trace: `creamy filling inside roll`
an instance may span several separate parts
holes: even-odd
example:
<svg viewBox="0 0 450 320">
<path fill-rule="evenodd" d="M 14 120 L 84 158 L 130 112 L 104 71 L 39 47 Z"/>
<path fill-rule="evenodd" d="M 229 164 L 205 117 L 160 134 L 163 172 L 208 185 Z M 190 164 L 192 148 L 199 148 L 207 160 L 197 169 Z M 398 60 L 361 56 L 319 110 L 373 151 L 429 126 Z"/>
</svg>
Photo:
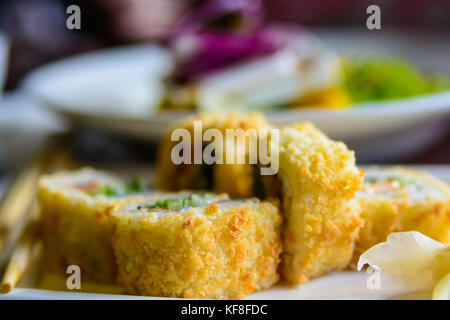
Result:
<svg viewBox="0 0 450 320">
<path fill-rule="evenodd" d="M 364 186 L 362 191 L 357 194 L 361 197 L 371 197 L 375 195 L 383 198 L 394 199 L 398 197 L 407 197 L 414 202 L 421 202 L 429 199 L 440 200 L 445 200 L 446 198 L 443 192 L 434 186 L 420 179 L 420 177 L 413 176 L 387 169 L 372 168 L 366 170 Z"/>
<path fill-rule="evenodd" d="M 138 204 L 133 204 L 126 207 L 123 212 L 129 214 L 147 214 L 154 213 L 163 216 L 168 214 L 181 213 L 187 210 L 194 208 L 200 209 L 214 203 L 218 203 L 222 206 L 237 205 L 243 203 L 243 201 L 237 201 L 229 200 L 228 194 L 221 194 L 219 195 L 211 193 L 196 193 L 182 192 L 184 193 L 173 194 L 162 197 L 149 202 Z"/>
<path fill-rule="evenodd" d="M 63 189 L 67 189 L 81 192 L 87 195 L 94 196 L 103 196 L 114 199 L 140 193 L 147 192 L 147 186 L 143 179 L 136 177 L 131 179 L 127 182 L 117 177 L 105 173 L 88 170 L 81 170 L 78 174 L 74 175 L 61 176 L 54 179 L 52 183 L 54 188 Z"/>
</svg>

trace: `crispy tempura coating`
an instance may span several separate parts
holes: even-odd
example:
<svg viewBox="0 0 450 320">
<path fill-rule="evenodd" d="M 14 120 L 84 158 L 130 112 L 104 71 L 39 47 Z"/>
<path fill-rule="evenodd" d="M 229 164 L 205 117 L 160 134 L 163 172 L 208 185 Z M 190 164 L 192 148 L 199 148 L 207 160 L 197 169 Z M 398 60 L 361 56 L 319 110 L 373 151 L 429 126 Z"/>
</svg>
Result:
<svg viewBox="0 0 450 320">
<path fill-rule="evenodd" d="M 160 216 L 156 213 L 132 213 L 122 212 L 115 214 L 117 221 L 117 232 L 113 242 L 117 258 L 119 281 L 130 293 L 144 295 L 195 298 L 230 299 L 242 298 L 251 292 L 271 287 L 278 279 L 277 268 L 280 260 L 279 256 L 282 247 L 280 232 L 282 220 L 278 207 L 272 203 L 251 201 L 228 207 L 215 204 L 202 208 L 193 208 L 181 213 L 174 213 Z"/>
<path fill-rule="evenodd" d="M 171 135 L 174 130 L 180 128 L 187 129 L 191 134 L 192 139 L 191 143 L 193 149 L 194 125 L 194 121 L 202 121 L 202 125 L 203 131 L 212 128 L 220 130 L 225 138 L 227 129 L 241 129 L 245 132 L 250 129 L 267 129 L 271 128 L 261 113 L 250 113 L 246 114 L 235 112 L 227 113 L 205 113 L 190 117 L 173 126 L 168 132 L 160 144 L 158 155 L 157 168 L 157 187 L 164 190 L 179 190 L 189 188 L 195 188 L 198 181 L 197 173 L 201 165 L 175 165 L 171 158 L 171 153 L 173 148 L 179 141 L 171 141 Z M 242 197 L 250 197 L 253 193 L 253 168 L 246 160 L 246 164 L 226 164 L 224 155 L 224 164 L 215 164 L 213 170 L 213 184 L 210 188 L 217 192 L 226 192 L 233 196 Z M 209 187 L 200 187 L 201 190 Z M 226 155 L 226 149 L 223 154 Z"/>
<path fill-rule="evenodd" d="M 281 272 L 285 279 L 295 283 L 305 283 L 310 279 L 324 274 L 332 270 L 345 268 L 352 257 L 355 242 L 361 223 L 359 216 L 360 209 L 356 200 L 356 191 L 360 190 L 362 182 L 362 175 L 356 167 L 354 153 L 348 149 L 343 143 L 330 140 L 310 123 L 305 122 L 282 128 L 280 135 L 280 169 L 278 175 L 282 184 L 282 201 L 285 220 L 283 231 L 284 235 L 284 248 L 282 256 Z"/>
</svg>

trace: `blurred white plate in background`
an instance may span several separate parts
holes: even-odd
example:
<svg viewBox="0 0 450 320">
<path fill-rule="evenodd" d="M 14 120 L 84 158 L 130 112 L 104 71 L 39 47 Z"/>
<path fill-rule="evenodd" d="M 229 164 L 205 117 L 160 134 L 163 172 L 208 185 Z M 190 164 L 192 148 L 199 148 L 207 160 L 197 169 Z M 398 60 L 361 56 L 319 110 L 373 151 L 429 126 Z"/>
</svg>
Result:
<svg viewBox="0 0 450 320">
<path fill-rule="evenodd" d="M 149 117 L 159 103 L 162 93 L 161 78 L 170 71 L 172 64 L 172 59 L 166 50 L 152 45 L 136 45 L 99 51 L 72 57 L 46 65 L 32 72 L 24 81 L 25 92 L 36 98 L 46 106 L 67 115 L 79 115 L 85 117 L 97 116 L 127 119 Z"/>
<path fill-rule="evenodd" d="M 30 74 L 23 83 L 24 90 L 43 105 L 52 109 L 83 125 L 142 139 L 153 140 L 160 138 L 168 125 L 188 114 L 188 112 L 157 112 L 156 108 L 162 96 L 162 87 L 161 78 L 173 68 L 172 59 L 167 51 L 152 45 L 137 45 L 90 53 L 56 62 L 39 68 Z M 318 109 L 307 109 L 285 110 L 267 112 L 268 119 L 275 125 L 282 125 L 303 120 L 310 120 L 332 137 L 343 140 L 356 150 L 360 161 L 398 161 L 400 157 L 419 150 L 443 133 L 432 129 L 434 122 L 450 114 L 450 92 L 407 99 L 370 103 L 342 111 Z M 397 33 L 375 33 L 367 30 L 345 29 L 321 30 L 317 32 L 320 38 L 340 52 L 355 54 L 359 53 L 372 54 L 402 54 L 427 70 L 450 71 L 447 59 L 450 54 L 450 46 L 441 38 L 399 36 Z M 379 148 L 366 148 L 369 141 L 371 145 L 382 145 L 387 151 L 381 153 Z"/>
</svg>

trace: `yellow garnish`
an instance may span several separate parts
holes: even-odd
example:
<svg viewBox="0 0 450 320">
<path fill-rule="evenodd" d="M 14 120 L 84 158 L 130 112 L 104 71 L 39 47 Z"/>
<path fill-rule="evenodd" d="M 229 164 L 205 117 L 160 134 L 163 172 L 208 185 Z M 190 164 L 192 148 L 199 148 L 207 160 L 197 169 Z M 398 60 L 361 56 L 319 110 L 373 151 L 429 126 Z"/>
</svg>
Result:
<svg viewBox="0 0 450 320">
<path fill-rule="evenodd" d="M 337 86 L 328 88 L 308 94 L 302 97 L 293 103 L 292 102 L 292 107 L 297 108 L 304 108 L 309 107 L 320 108 L 343 109 L 348 107 L 352 105 L 352 101 L 350 97 L 346 91 L 342 88 Z"/>
<path fill-rule="evenodd" d="M 441 279 L 436 286 L 433 291 L 432 298 L 434 300 L 450 300 L 450 273 L 449 273 Z"/>
</svg>

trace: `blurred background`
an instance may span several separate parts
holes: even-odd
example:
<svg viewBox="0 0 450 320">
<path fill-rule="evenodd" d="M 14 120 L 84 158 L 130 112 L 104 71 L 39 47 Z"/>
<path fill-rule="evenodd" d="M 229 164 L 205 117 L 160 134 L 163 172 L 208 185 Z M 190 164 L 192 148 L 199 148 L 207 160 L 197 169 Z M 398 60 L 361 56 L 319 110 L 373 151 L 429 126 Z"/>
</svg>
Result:
<svg viewBox="0 0 450 320">
<path fill-rule="evenodd" d="M 213 71 L 229 69 L 241 62 L 276 54 L 303 31 L 314 39 L 300 45 L 296 59 L 308 62 L 318 56 L 323 57 L 326 71 L 320 70 L 322 79 L 327 77 L 332 63 L 329 57 L 364 49 L 372 56 L 379 52 L 407 58 L 410 65 L 396 60 L 386 66 L 384 62 L 370 61 L 361 67 L 350 64 L 350 75 L 344 84 L 304 93 L 293 99 L 277 100 L 288 85 L 282 87 L 271 71 L 257 71 L 269 78 L 274 77 L 274 96 L 261 98 L 276 101 L 264 112 L 273 112 L 274 121 L 287 122 L 286 117 L 306 106 L 309 113 L 295 113 L 302 119 L 318 119 L 320 127 L 335 138 L 342 139 L 355 149 L 360 162 L 389 162 L 450 164 L 449 98 L 446 94 L 450 64 L 450 0 L 303 0 L 219 1 L 169 0 L 88 0 L 84 1 L 42 0 L 0 0 L 0 73 L 4 75 L 3 93 L 0 99 L 0 177 L 7 177 L 24 166 L 42 147 L 50 137 L 63 136 L 63 145 L 72 149 L 76 158 L 92 164 L 133 162 L 152 163 L 155 157 L 158 138 L 156 127 L 161 131 L 171 122 L 194 110 L 203 110 L 224 97 L 216 92 L 224 79 L 204 77 Z M 166 86 L 162 94 L 158 90 L 158 108 L 173 115 L 156 123 L 135 120 L 149 119 L 159 112 L 140 114 L 141 104 L 147 105 L 146 96 L 157 86 L 155 81 L 143 86 L 132 79 L 108 83 L 108 97 L 94 117 L 84 111 L 94 109 L 103 96 L 94 91 L 104 91 L 104 80 L 88 73 L 78 74 L 79 69 L 100 70 L 116 67 L 129 59 L 127 68 L 141 70 L 139 61 L 147 51 L 122 51 L 115 57 L 99 56 L 93 60 L 73 61 L 44 72 L 35 72 L 40 66 L 68 57 L 114 47 L 135 48 L 136 44 L 148 44 L 168 51 L 176 60 L 158 83 Z M 436 92 L 445 93 L 437 98 L 411 103 L 412 112 L 407 112 L 409 103 L 390 106 L 351 108 L 351 104 L 374 100 L 407 98 Z M 374 3 L 381 8 L 381 30 L 368 30 L 366 8 Z M 69 30 L 66 25 L 69 15 L 65 10 L 72 4 L 78 5 L 81 13 L 81 29 Z M 205 103 L 186 99 L 193 84 L 205 83 Z M 365 74 L 371 67 L 385 87 L 378 85 L 372 92 L 363 91 L 370 82 Z M 74 77 L 81 83 L 88 83 L 89 90 L 70 92 Z M 203 43 L 202 51 L 192 54 L 192 38 Z M 293 31 L 273 29 L 275 23 L 288 24 Z M 428 73 L 445 73 L 438 80 L 429 80 Z M 238 79 L 254 71 L 244 68 L 238 72 Z M 160 57 L 151 63 L 161 66 L 168 62 Z M 324 110 L 335 109 L 332 114 L 315 111 L 311 106 Z M 401 133 L 390 129 L 397 124 L 403 123 Z M 401 89 L 397 96 L 388 90 L 397 86 Z M 360 127 L 349 133 L 344 130 L 359 123 Z M 121 129 L 112 126 L 113 120 L 123 125 Z M 318 51 L 308 51 L 310 47 L 315 47 L 320 42 Z M 260 89 L 251 99 L 257 100 L 258 92 L 271 90 Z M 139 113 L 127 114 L 135 106 Z M 41 99 L 52 95 L 60 100 Z M 70 99 L 70 113 L 64 105 Z M 400 74 L 406 75 L 397 81 L 395 77 Z M 115 119 L 108 119 L 110 109 Z M 424 83 L 427 89 L 416 89 Z M 149 51 L 148 57 L 159 52 Z M 406 87 L 411 88 L 410 92 L 403 92 Z M 229 55 L 217 54 L 226 51 Z"/>
</svg>

